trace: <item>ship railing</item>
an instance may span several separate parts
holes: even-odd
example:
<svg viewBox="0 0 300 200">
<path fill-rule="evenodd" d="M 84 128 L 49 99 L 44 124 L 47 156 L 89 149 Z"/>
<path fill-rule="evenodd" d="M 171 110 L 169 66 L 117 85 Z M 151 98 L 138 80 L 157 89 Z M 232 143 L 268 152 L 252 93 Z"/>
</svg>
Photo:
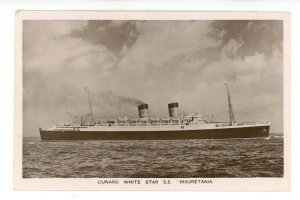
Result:
<svg viewBox="0 0 300 200">
<path fill-rule="evenodd" d="M 173 126 L 190 125 L 194 125 L 192 124 L 176 123 L 165 123 L 161 122 L 153 123 L 144 122 L 141 122 L 137 123 L 122 123 L 108 124 L 110 123 L 104 124 L 97 124 L 97 126 L 106 127 L 158 127 Z"/>
<path fill-rule="evenodd" d="M 129 127 L 150 127 L 171 126 L 183 126 L 181 125 L 188 126 L 197 126 L 206 124 L 211 125 L 213 125 L 217 127 L 228 126 L 246 126 L 257 125 L 261 124 L 261 125 L 266 124 L 268 123 L 246 122 L 233 122 L 235 123 L 229 122 L 207 122 L 204 120 L 198 120 L 194 121 L 181 119 L 177 118 L 173 118 L 159 119 L 160 118 L 155 119 L 141 118 L 142 119 L 138 119 L 118 120 L 112 119 L 104 121 L 104 120 L 99 123 L 97 123 L 97 126 L 111 126 L 116 127 L 114 126 Z"/>
<path fill-rule="evenodd" d="M 53 122 L 49 124 L 52 126 L 72 126 L 73 124 L 69 122 Z"/>
<path fill-rule="evenodd" d="M 162 126 L 179 125 L 187 125 L 186 123 L 178 122 L 160 121 L 154 122 L 144 121 L 141 121 L 137 122 L 125 122 L 107 123 L 97 123 L 96 126 L 130 126 L 130 127 L 134 126 L 138 127 L 143 126 L 141 127 L 148 126 Z"/>
<path fill-rule="evenodd" d="M 235 123 L 229 122 L 209 122 L 213 124 L 214 124 L 218 127 L 227 126 L 246 126 L 261 125 L 268 124 L 268 122 L 264 123 L 252 122 L 233 122 Z"/>
<path fill-rule="evenodd" d="M 155 118 L 146 118 L 132 119 L 128 119 L 124 120 L 124 117 L 122 120 L 118 119 L 119 120 L 114 119 L 106 120 L 98 120 L 96 124 L 98 126 L 155 126 L 174 125 L 180 125 L 182 124 L 181 120 L 176 118 L 176 119 L 169 118 L 165 119 Z"/>
</svg>

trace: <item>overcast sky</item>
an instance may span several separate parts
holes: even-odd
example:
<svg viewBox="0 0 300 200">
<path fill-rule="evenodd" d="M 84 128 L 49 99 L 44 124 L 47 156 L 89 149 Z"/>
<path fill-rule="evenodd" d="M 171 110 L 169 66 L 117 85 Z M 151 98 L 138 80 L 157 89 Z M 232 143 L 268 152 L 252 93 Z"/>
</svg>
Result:
<svg viewBox="0 0 300 200">
<path fill-rule="evenodd" d="M 283 129 L 283 25 L 281 21 L 129 21 L 25 21 L 23 36 L 23 84 L 24 136 L 39 136 L 38 127 L 47 127 L 51 122 L 70 121 L 68 112 L 79 116 L 89 112 L 88 101 L 84 87 L 89 87 L 92 105 L 95 118 L 114 118 L 126 115 L 133 118 L 138 118 L 137 104 L 143 102 L 148 103 L 151 117 L 168 117 L 167 103 L 178 102 L 182 113 L 199 112 L 207 119 L 213 119 L 217 121 L 229 121 L 226 91 L 224 83 L 230 85 L 231 97 L 236 121 L 271 121 L 271 132 L 281 133 Z"/>
</svg>

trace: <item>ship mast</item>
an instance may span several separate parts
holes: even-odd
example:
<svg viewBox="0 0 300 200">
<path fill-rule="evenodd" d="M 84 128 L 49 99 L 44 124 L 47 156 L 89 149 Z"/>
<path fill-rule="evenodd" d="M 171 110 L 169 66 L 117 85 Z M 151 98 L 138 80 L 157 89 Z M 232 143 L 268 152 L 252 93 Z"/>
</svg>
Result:
<svg viewBox="0 0 300 200">
<path fill-rule="evenodd" d="M 232 124 L 236 122 L 234 115 L 234 114 L 231 102 L 229 88 L 227 84 L 224 84 L 226 87 L 227 88 L 228 100 L 229 113 L 230 123 Z"/>
<path fill-rule="evenodd" d="M 89 103 L 90 113 L 92 121 L 92 123 L 94 123 L 93 116 L 93 114 L 91 104 L 89 91 L 87 87 L 84 88 L 88 95 L 88 99 Z"/>
</svg>

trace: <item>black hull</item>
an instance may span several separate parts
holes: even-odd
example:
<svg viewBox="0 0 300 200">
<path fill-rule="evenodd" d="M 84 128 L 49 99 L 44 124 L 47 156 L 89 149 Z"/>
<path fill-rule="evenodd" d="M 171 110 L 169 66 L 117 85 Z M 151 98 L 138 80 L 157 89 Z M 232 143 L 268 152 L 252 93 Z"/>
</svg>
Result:
<svg viewBox="0 0 300 200">
<path fill-rule="evenodd" d="M 161 131 L 121 131 L 123 132 L 117 131 L 52 131 L 40 130 L 41 140 L 173 140 L 196 139 L 218 139 L 241 138 L 269 137 L 269 128 L 271 127 L 267 126 L 260 126 L 233 128 L 215 129 L 195 130 Z"/>
</svg>

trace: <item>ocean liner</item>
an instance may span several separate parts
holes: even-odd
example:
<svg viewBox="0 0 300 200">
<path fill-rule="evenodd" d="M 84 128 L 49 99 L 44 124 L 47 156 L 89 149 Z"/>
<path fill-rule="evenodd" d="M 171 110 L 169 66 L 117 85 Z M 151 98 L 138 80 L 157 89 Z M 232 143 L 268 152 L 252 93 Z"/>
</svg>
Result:
<svg viewBox="0 0 300 200">
<path fill-rule="evenodd" d="M 169 117 L 164 119 L 156 118 L 150 118 L 147 104 L 138 105 L 138 110 L 139 118 L 135 119 L 130 119 L 126 117 L 115 119 L 106 119 L 94 120 L 92 109 L 90 101 L 90 96 L 87 89 L 90 109 L 90 113 L 80 119 L 80 123 L 64 123 L 56 124 L 51 127 L 45 129 L 39 128 L 41 140 L 125 140 L 172 140 L 195 139 L 216 139 L 239 138 L 269 137 L 270 123 L 244 122 L 236 122 L 231 102 L 228 86 L 225 83 L 227 90 L 227 98 L 229 110 L 229 122 L 208 122 L 199 113 L 193 113 L 181 115 L 179 111 L 179 105 L 177 102 L 168 104 Z M 91 118 L 91 122 L 87 123 L 87 118 Z"/>
</svg>

